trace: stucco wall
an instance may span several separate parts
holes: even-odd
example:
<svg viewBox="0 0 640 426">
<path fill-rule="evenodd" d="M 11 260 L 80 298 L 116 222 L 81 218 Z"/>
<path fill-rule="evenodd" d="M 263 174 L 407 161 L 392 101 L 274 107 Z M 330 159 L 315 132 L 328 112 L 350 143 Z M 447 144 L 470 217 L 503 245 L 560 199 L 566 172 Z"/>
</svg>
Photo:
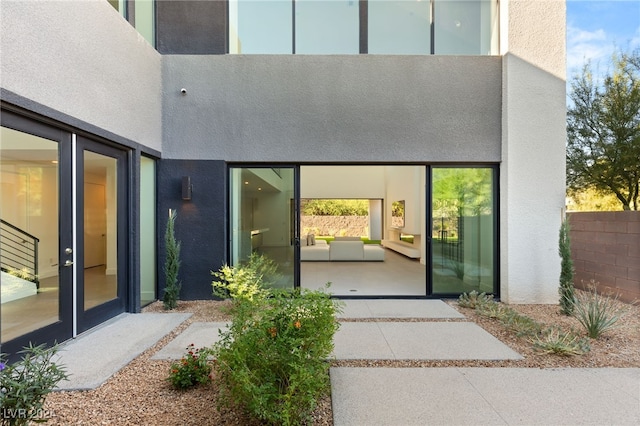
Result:
<svg viewBox="0 0 640 426">
<path fill-rule="evenodd" d="M 501 2 L 501 16 L 508 16 L 501 27 L 501 47 L 503 55 L 503 87 L 502 162 L 500 172 L 500 187 L 501 299 L 510 303 L 556 303 L 560 261 L 558 254 L 558 236 L 565 200 L 565 144 L 566 140 L 565 119 L 565 33 L 566 23 L 565 2 L 561 0 L 517 1 Z"/>
<path fill-rule="evenodd" d="M 229 161 L 291 161 L 308 162 L 457 161 L 495 162 L 500 160 L 501 102 L 501 62 L 499 57 L 341 55 L 324 56 L 319 55 L 165 55 L 163 59 L 164 100 L 163 127 L 164 134 L 163 155 L 168 158 L 196 159 L 221 159 Z M 181 94 L 182 87 L 187 90 L 186 96 Z"/>
<path fill-rule="evenodd" d="M 2 0 L 0 27 L 0 84 L 2 88 L 33 103 L 45 107 L 159 151 L 161 150 L 161 76 L 160 55 L 104 0 L 42 1 Z"/>
<path fill-rule="evenodd" d="M 620 295 L 620 300 L 631 302 L 640 300 L 640 212 L 634 211 L 621 212 L 576 212 L 568 214 L 570 229 L 571 252 L 575 270 L 574 281 L 576 287 L 585 288 L 590 284 L 591 280 L 597 282 L 599 291 L 606 293 L 610 291 Z"/>
</svg>

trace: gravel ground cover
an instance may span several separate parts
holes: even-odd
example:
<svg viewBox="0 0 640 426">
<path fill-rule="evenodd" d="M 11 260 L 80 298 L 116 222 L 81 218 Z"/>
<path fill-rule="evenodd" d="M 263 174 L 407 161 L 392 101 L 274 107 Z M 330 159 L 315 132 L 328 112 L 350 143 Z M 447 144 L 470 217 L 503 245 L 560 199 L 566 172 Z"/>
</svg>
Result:
<svg viewBox="0 0 640 426">
<path fill-rule="evenodd" d="M 52 416 L 47 424 L 59 425 L 258 425 L 236 410 L 224 410 L 220 413 L 216 408 L 216 387 L 215 380 L 210 384 L 183 391 L 174 390 L 166 380 L 171 361 L 150 360 L 151 356 L 194 322 L 229 320 L 225 308 L 229 308 L 229 302 L 211 301 L 180 301 L 177 309 L 171 312 L 192 312 L 193 316 L 139 356 L 97 389 L 88 391 L 58 392 L 49 395 L 45 407 Z M 458 307 L 456 300 L 446 301 L 466 316 L 466 321 L 473 321 L 523 356 L 523 360 L 489 361 L 333 361 L 332 366 L 375 367 L 504 367 L 547 368 L 570 367 L 580 368 L 609 367 L 640 367 L 640 306 L 628 305 L 628 312 L 619 322 L 619 327 L 606 333 L 599 340 L 591 340 L 591 351 L 585 355 L 568 357 L 546 354 L 534 350 L 531 342 L 516 336 L 496 321 L 477 315 L 474 310 Z M 566 329 L 580 330 L 580 324 L 573 318 L 560 315 L 558 305 L 508 305 L 520 313 L 546 325 L 559 325 Z M 313 425 L 333 425 L 330 396 L 321 400 L 313 416 Z M 144 312 L 163 312 L 161 301 L 145 307 Z M 423 319 L 407 319 L 401 321 L 426 321 Z"/>
</svg>

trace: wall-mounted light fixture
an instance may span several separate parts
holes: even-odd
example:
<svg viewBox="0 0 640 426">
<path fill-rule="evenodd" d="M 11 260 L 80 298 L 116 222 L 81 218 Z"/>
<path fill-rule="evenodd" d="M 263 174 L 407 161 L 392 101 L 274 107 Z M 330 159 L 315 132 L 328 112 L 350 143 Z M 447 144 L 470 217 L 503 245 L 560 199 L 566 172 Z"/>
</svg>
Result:
<svg viewBox="0 0 640 426">
<path fill-rule="evenodd" d="M 192 196 L 192 187 L 191 180 L 190 176 L 184 176 L 182 179 L 182 199 L 185 200 L 191 200 Z"/>
</svg>

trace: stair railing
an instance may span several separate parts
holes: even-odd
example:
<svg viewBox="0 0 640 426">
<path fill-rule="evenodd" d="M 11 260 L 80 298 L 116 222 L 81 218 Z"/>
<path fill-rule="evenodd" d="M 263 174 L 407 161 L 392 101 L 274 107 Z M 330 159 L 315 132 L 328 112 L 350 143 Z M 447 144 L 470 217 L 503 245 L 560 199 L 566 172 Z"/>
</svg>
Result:
<svg viewBox="0 0 640 426">
<path fill-rule="evenodd" d="M 3 271 L 35 283 L 39 289 L 38 262 L 38 249 L 39 239 L 31 234 L 15 226 L 10 223 L 0 219 L 0 269 Z"/>
</svg>

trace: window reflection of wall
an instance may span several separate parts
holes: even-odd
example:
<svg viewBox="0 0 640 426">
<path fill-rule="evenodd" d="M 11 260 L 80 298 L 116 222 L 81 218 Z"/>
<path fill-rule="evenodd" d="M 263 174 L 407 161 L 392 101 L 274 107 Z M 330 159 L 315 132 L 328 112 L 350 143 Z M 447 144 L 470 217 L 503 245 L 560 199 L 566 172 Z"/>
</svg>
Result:
<svg viewBox="0 0 640 426">
<path fill-rule="evenodd" d="M 229 5 L 229 53 L 240 54 L 402 54 L 436 54 L 489 55 L 498 53 L 497 0 L 431 0 L 419 1 L 397 0 L 369 0 L 365 2 L 349 0 L 230 0 Z"/>
</svg>

